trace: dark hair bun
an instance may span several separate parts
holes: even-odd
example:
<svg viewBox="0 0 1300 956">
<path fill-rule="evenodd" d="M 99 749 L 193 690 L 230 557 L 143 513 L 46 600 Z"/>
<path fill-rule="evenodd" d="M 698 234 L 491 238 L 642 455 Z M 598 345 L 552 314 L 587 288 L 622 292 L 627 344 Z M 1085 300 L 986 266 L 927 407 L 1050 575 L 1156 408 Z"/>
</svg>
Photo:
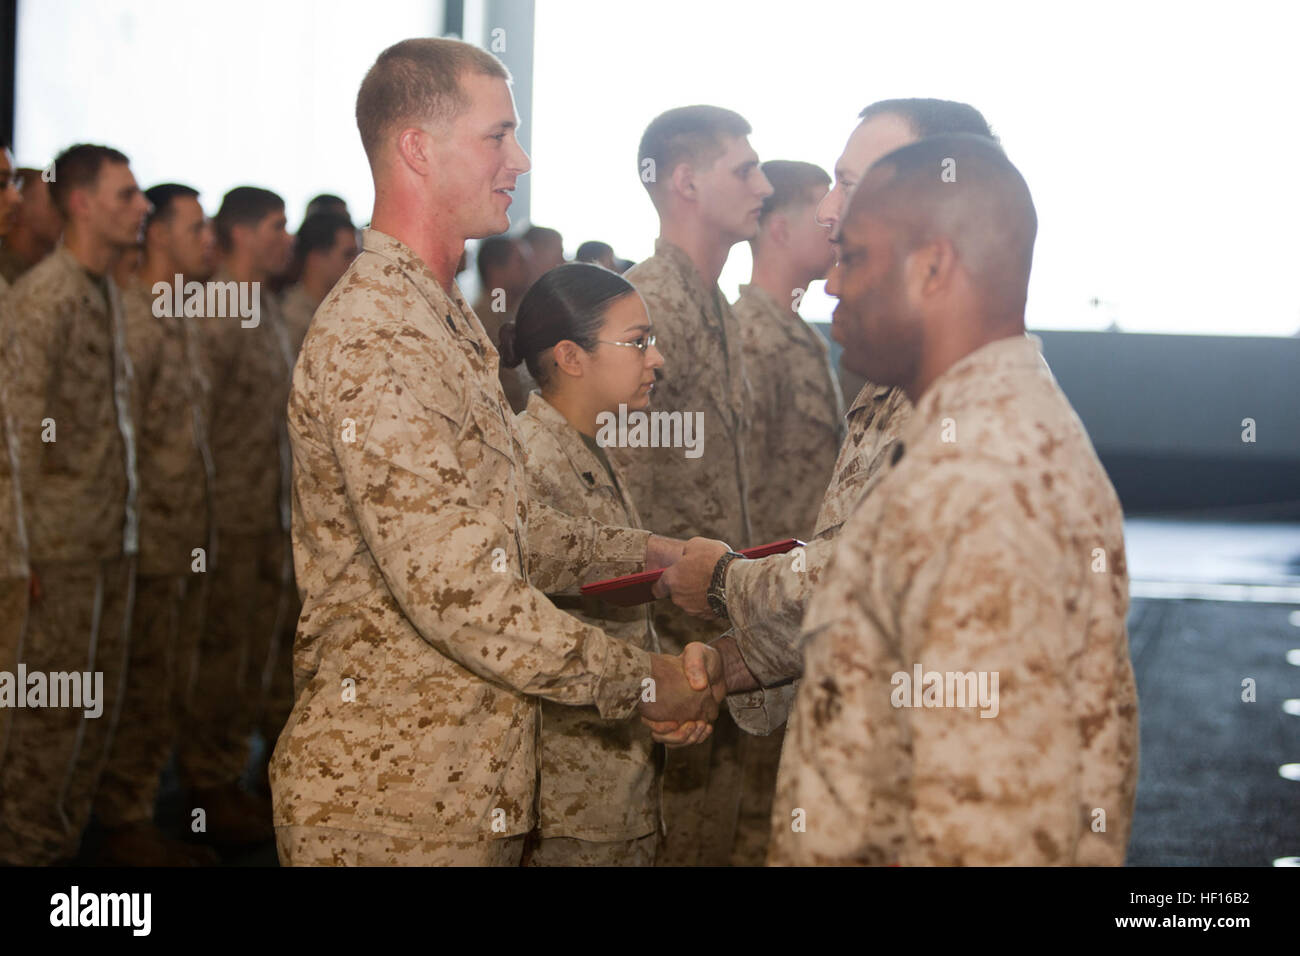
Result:
<svg viewBox="0 0 1300 956">
<path fill-rule="evenodd" d="M 516 323 L 512 320 L 506 322 L 501 326 L 498 336 L 499 340 L 498 347 L 501 365 L 505 367 L 514 368 L 520 364 L 522 357 L 516 353 Z"/>
</svg>

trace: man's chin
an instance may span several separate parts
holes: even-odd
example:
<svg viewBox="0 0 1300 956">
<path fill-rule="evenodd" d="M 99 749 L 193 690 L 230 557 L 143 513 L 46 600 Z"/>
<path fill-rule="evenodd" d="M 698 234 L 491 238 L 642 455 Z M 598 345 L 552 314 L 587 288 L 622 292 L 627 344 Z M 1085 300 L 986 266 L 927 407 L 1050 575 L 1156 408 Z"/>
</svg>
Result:
<svg viewBox="0 0 1300 956">
<path fill-rule="evenodd" d="M 477 240 L 501 235 L 509 230 L 511 223 L 508 213 L 503 212 L 498 219 L 489 224 L 477 227 L 464 237 L 467 240 Z"/>
<path fill-rule="evenodd" d="M 887 371 L 871 361 L 869 357 L 858 355 L 846 348 L 841 357 L 841 361 L 845 369 L 878 385 L 892 385 L 893 383 L 885 380 L 890 377 Z"/>
</svg>

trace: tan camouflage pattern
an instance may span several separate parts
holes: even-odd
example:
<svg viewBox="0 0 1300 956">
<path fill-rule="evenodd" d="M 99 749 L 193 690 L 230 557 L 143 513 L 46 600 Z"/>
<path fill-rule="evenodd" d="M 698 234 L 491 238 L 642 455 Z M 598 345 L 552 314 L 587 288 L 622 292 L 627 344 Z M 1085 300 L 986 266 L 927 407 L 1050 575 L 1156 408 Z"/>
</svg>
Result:
<svg viewBox="0 0 1300 956">
<path fill-rule="evenodd" d="M 710 289 L 686 253 L 668 240 L 656 239 L 654 255 L 624 274 L 644 299 L 665 362 L 649 409 L 704 415 L 702 456 L 687 459 L 682 448 L 609 448 L 646 525 L 661 534 L 688 538 L 697 534 L 724 540 L 736 549 L 754 544 L 749 514 L 746 447 L 753 400 L 746 377 L 740 326 L 716 283 Z M 658 865 L 727 865 L 733 844 L 740 775 L 735 759 L 737 736 L 730 717 L 721 714 L 712 737 L 701 745 L 669 751 L 665 768 L 664 811 L 668 835 L 658 857 Z M 710 641 L 723 632 L 721 624 L 695 619 L 665 600 L 654 607 L 654 625 L 665 652 L 677 653 L 691 641 Z"/>
<path fill-rule="evenodd" d="M 280 310 L 285 328 L 288 334 L 292 352 L 295 357 L 299 352 L 318 304 L 300 283 L 295 283 L 283 291 L 280 298 Z"/>
<path fill-rule="evenodd" d="M 23 515 L 20 475 L 18 435 L 9 412 L 8 387 L 10 376 L 8 369 L 11 359 L 6 341 L 7 335 L 5 327 L 0 324 L 0 580 L 26 580 L 29 572 L 27 538 Z M 17 628 L 23 614 L 0 623 L 0 646 L 12 646 L 20 632 Z M 9 290 L 9 283 L 0 276 L 0 304 Z M 4 312 L 0 309 L 0 321 L 4 321 Z"/>
<path fill-rule="evenodd" d="M 1131 823 L 1138 769 L 1137 700 L 1126 636 L 1128 586 L 1120 504 L 1079 420 L 1042 359 L 1035 338 L 1018 336 L 986 345 L 955 364 L 928 388 L 884 467 L 839 536 L 834 556 L 806 617 L 804 678 L 787 737 L 774 807 L 771 862 L 781 864 L 1008 865 L 1123 864 Z M 997 716 L 981 717 L 979 707 L 894 707 L 892 675 L 915 668 L 939 672 L 996 672 L 999 676 Z M 1094 830 L 1097 809 L 1105 812 L 1105 831 Z M 795 832 L 796 810 L 803 813 L 807 832 Z"/>
<path fill-rule="evenodd" d="M 784 725 L 767 735 L 756 735 L 737 720 L 741 730 L 748 731 L 738 734 L 737 751 L 741 780 L 735 837 L 730 860 L 731 866 L 765 866 L 770 843 L 772 808 L 776 781 L 784 740 Z M 792 698 L 782 706 L 787 714 L 792 702 Z"/>
<path fill-rule="evenodd" d="M 0 283 L 7 285 L 14 283 L 28 270 L 28 264 L 9 248 L 0 243 Z"/>
<path fill-rule="evenodd" d="M 22 652 L 28 611 L 29 580 L 25 577 L 0 577 L 0 670 L 14 675 Z M 10 717 L 14 711 L 10 708 L 0 708 L 0 768 L 4 765 L 8 744 Z"/>
<path fill-rule="evenodd" d="M 418 833 L 399 835 L 377 832 L 351 831 L 315 826 L 276 826 L 277 853 L 282 866 L 392 866 L 415 867 L 446 866 L 518 866 L 525 848 L 526 834 L 496 840 L 459 841 L 434 838 Z"/>
<path fill-rule="evenodd" d="M 177 771 L 184 786 L 196 789 L 217 788 L 237 780 L 249 760 L 251 735 L 264 705 L 263 672 L 275 643 L 277 618 L 284 592 L 283 569 L 289 542 L 278 529 L 258 535 L 223 534 L 220 539 L 220 564 L 206 574 L 210 592 L 193 675 L 181 699 L 180 738 L 176 754 Z"/>
<path fill-rule="evenodd" d="M 531 867 L 650 867 L 655 865 L 659 836 L 653 833 L 637 839 L 607 842 L 597 842 L 564 837 L 542 838 L 524 852 L 523 866 Z"/>
<path fill-rule="evenodd" d="M 794 537 L 807 540 L 812 536 L 844 434 L 844 403 L 830 364 L 829 349 L 823 337 L 792 308 L 792 299 L 779 302 L 757 285 L 743 285 L 732 308 L 741 329 L 746 373 L 753 391 L 751 440 L 747 443 L 750 511 L 754 544 Z"/>
<path fill-rule="evenodd" d="M 137 577 L 126 686 L 109 756 L 94 801 L 95 816 L 103 826 L 114 827 L 153 821 L 161 774 L 176 740 L 177 723 L 176 696 L 188 686 L 189 668 L 193 663 L 193 646 L 201 630 L 206 593 L 206 576 L 184 575 Z"/>
<path fill-rule="evenodd" d="M 847 434 L 840 450 L 817 520 L 815 534 L 803 551 L 751 561 L 733 561 L 727 571 L 728 611 L 739 650 L 752 674 L 769 689 L 729 696 L 727 705 L 734 720 L 750 734 L 768 734 L 785 724 L 798 687 L 783 683 L 802 674 L 801 625 L 809 600 L 824 573 L 841 526 L 863 494 L 868 483 L 886 464 L 890 450 L 911 415 L 911 404 L 901 389 L 866 383 L 846 414 Z"/>
<path fill-rule="evenodd" d="M 209 549 L 210 520 L 205 417 L 196 376 L 200 375 L 197 336 L 192 323 L 207 319 L 157 317 L 153 314 L 154 294 L 137 282 L 122 290 L 127 346 L 134 372 L 137 407 L 136 421 L 140 463 L 140 543 L 139 574 L 149 576 L 189 575 L 193 561 L 193 548 Z"/>
<path fill-rule="evenodd" d="M 289 668 L 279 648 L 294 599 L 289 530 L 291 458 L 285 416 L 290 376 L 294 363 L 292 339 L 275 296 L 262 284 L 258 325 L 244 328 L 238 316 L 198 318 L 198 354 L 202 360 L 202 385 L 208 397 L 208 438 L 214 470 L 212 513 L 217 545 L 215 560 L 209 560 L 209 609 L 198 651 L 199 663 L 194 685 L 182 699 L 181 734 L 176 763 L 183 783 L 193 788 L 219 787 L 237 780 L 249 757 L 249 737 L 267 706 L 273 663 Z M 221 283 L 236 281 L 222 268 L 210 280 Z"/>
<path fill-rule="evenodd" d="M 445 292 L 426 265 L 403 243 L 374 229 L 364 231 L 362 252 L 318 310 L 299 357 L 289 407 L 289 428 L 294 450 L 294 552 L 304 605 L 294 650 L 296 701 L 270 767 L 276 826 L 321 826 L 398 835 L 425 834 L 440 845 L 524 835 L 535 826 L 538 697 L 578 706 L 594 704 L 604 719 L 631 717 L 650 666 L 648 654 L 556 609 L 538 588 L 556 591 L 643 568 L 648 532 L 604 527 L 590 518 L 571 518 L 527 498 L 519 440 L 497 377 L 497 352 L 455 284 Z"/>
<path fill-rule="evenodd" d="M 593 708 L 541 702 L 539 829 L 543 844 L 559 838 L 574 838 L 565 843 L 608 843 L 652 834 L 659 825 L 661 748 L 653 743 L 649 729 L 637 719 L 603 720 Z M 537 392 L 532 393 L 527 409 L 514 419 L 523 450 L 529 498 L 569 514 L 589 516 L 609 526 L 641 527 L 638 511 L 577 430 Z M 658 651 L 649 605 L 621 608 L 595 598 L 552 596 L 552 600 L 579 620 L 604 630 L 607 635 L 648 651 Z"/>
<path fill-rule="evenodd" d="M 265 286 L 260 289 L 260 319 L 257 326 L 244 328 L 238 316 L 223 317 L 207 316 L 196 320 L 200 335 L 204 372 L 210 392 L 209 441 L 215 468 L 213 512 L 218 532 L 251 535 L 282 529 L 283 472 L 289 461 L 283 421 L 292 361 L 275 298 Z M 234 282 L 224 268 L 213 275 L 212 283 Z"/>
<path fill-rule="evenodd" d="M 9 716 L 9 742 L 0 765 L 0 863 L 39 867 L 75 857 L 89 817 L 98 782 L 109 753 L 121 703 L 135 584 L 134 556 L 99 562 L 32 563 L 32 572 L 41 582 L 42 598 L 30 602 L 22 659 L 29 675 L 34 672 L 103 672 L 100 716 L 87 718 L 84 708 L 47 706 L 12 710 Z"/>
<path fill-rule="evenodd" d="M 6 395 L 10 420 L 17 436 L 25 526 L 31 562 L 83 562 L 107 560 L 136 552 L 138 543 L 137 480 L 134 426 L 131 416 L 132 372 L 126 349 L 120 298 L 110 277 L 97 282 L 62 244 L 14 285 L 0 304 L 0 333 L 5 341 Z M 43 419 L 54 421 L 55 441 L 42 441 Z"/>
</svg>

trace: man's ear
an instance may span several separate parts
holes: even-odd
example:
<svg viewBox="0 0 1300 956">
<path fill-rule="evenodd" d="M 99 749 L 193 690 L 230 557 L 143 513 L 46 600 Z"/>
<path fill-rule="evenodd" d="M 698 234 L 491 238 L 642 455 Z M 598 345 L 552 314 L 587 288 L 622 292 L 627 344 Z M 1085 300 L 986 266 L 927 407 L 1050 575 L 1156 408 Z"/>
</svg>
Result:
<svg viewBox="0 0 1300 956">
<path fill-rule="evenodd" d="M 922 296 L 927 298 L 947 291 L 953 283 L 957 267 L 957 256 L 951 241 L 945 237 L 939 237 L 925 243 L 914 250 L 909 259 L 909 276 Z"/>
<path fill-rule="evenodd" d="M 426 131 L 417 127 L 407 127 L 399 133 L 396 145 L 398 154 L 404 164 L 422 178 L 427 175 L 434 162 L 433 147 L 433 137 Z"/>
<path fill-rule="evenodd" d="M 759 227 L 764 231 L 782 248 L 788 246 L 790 235 L 790 226 L 788 218 L 783 213 L 774 213 Z"/>
<path fill-rule="evenodd" d="M 554 346 L 553 355 L 557 368 L 564 373 L 576 377 L 581 377 L 584 373 L 584 366 L 582 358 L 586 353 L 578 344 L 570 340 L 562 340 Z"/>
<path fill-rule="evenodd" d="M 695 202 L 697 198 L 697 191 L 694 171 L 688 162 L 679 162 L 674 168 L 670 177 L 671 190 L 690 202 Z"/>
<path fill-rule="evenodd" d="M 68 215 L 67 220 L 82 218 L 86 214 L 90 201 L 90 191 L 83 187 L 71 189 L 67 196 Z"/>
</svg>

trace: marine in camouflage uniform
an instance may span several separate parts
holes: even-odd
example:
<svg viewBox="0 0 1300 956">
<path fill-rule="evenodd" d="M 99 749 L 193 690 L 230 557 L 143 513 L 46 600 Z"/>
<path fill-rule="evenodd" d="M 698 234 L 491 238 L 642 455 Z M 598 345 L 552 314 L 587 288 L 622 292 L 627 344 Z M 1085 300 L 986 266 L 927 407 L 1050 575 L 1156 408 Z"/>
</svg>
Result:
<svg viewBox="0 0 1300 956">
<path fill-rule="evenodd" d="M 301 283 L 295 283 L 283 291 L 280 300 L 280 309 L 289 338 L 292 352 L 295 357 L 299 352 L 315 311 L 319 304 L 305 289 Z"/>
<path fill-rule="evenodd" d="M 845 526 L 805 622 L 804 681 L 787 736 L 774 808 L 771 862 L 781 864 L 1026 865 L 1123 863 L 1131 822 L 1137 778 L 1137 703 L 1125 628 L 1128 594 L 1120 504 L 1080 422 L 1042 359 L 1036 339 L 1021 335 L 988 343 L 957 362 L 930 385 L 861 504 Z M 985 672 L 998 674 L 996 714 L 986 718 L 973 707 L 898 706 L 896 675 L 913 676 L 914 668 L 937 672 Z"/>
<path fill-rule="evenodd" d="M 4 339 L 4 328 L 0 326 L 0 671 L 14 674 L 20 656 L 27 615 L 30 572 L 26 532 L 23 517 L 17 435 L 10 415 L 7 395 L 9 376 Z M 0 766 L 3 766 L 7 746 L 10 708 L 2 708 L 0 712 Z M 0 311 L 10 285 L 0 274 Z"/>
<path fill-rule="evenodd" d="M 738 323 L 718 286 L 708 287 L 686 252 L 662 238 L 656 240 L 655 254 L 624 274 L 644 299 L 667 369 L 656 387 L 653 409 L 690 415 L 703 412 L 703 454 L 688 459 L 682 448 L 611 448 L 610 453 L 647 525 L 666 535 L 678 537 L 700 534 L 724 540 L 736 549 L 755 544 L 749 517 L 746 450 L 752 407 Z M 741 777 L 739 756 L 740 734 L 730 717 L 720 713 L 712 737 L 701 745 L 670 751 L 665 768 L 664 809 L 668 832 L 659 860 L 662 865 L 728 865 L 735 836 Z M 695 619 L 666 601 L 655 605 L 654 624 L 666 653 L 679 653 L 688 642 L 712 640 L 722 632 L 720 625 Z"/>
<path fill-rule="evenodd" d="M 538 698 L 595 709 L 604 720 L 632 717 L 651 666 L 649 653 L 557 610 L 541 592 L 569 592 L 581 582 L 642 570 L 650 533 L 573 518 L 527 499 L 519 441 L 497 377 L 498 354 L 455 284 L 445 291 L 428 267 L 401 241 L 371 228 L 364 233 L 362 253 L 318 310 L 295 371 L 288 418 L 295 459 L 294 548 L 305 603 L 294 652 L 296 701 L 270 766 L 281 862 L 293 864 L 367 862 L 517 864 L 536 816 Z"/>
<path fill-rule="evenodd" d="M 206 381 L 211 393 L 209 440 L 215 473 L 213 512 L 218 548 L 215 560 L 209 562 L 210 589 L 207 619 L 198 656 L 200 663 L 189 690 L 177 760 L 183 783 L 199 791 L 228 786 L 238 779 L 249 758 L 249 736 L 264 710 L 279 644 L 276 639 L 290 613 L 292 565 L 287 533 L 290 460 L 284 419 L 292 357 L 288 338 L 274 297 L 262 286 L 258 325 L 245 328 L 239 316 L 206 316 L 196 320 Z M 213 283 L 234 283 L 224 268 L 211 278 Z"/>
<path fill-rule="evenodd" d="M 126 335 L 136 388 L 141 490 L 140 549 L 130 658 L 123 710 L 95 804 L 96 817 L 107 827 L 118 828 L 152 821 L 161 772 L 170 754 L 176 735 L 177 694 L 189 691 L 205 614 L 208 588 L 207 559 L 213 554 L 208 487 L 211 474 L 197 336 L 194 317 L 155 316 L 153 292 L 136 282 L 122 290 Z"/>
<path fill-rule="evenodd" d="M 614 866 L 653 865 L 660 821 L 660 797 L 663 748 L 652 741 L 649 730 L 637 719 L 605 720 L 592 708 L 541 702 L 541 718 L 538 840 L 528 856 L 531 865 L 581 865 Z M 571 515 L 588 515 L 607 525 L 641 528 L 640 516 L 603 448 L 575 428 L 538 393 L 532 393 L 526 410 L 514 419 L 523 448 L 529 498 Z M 617 607 L 593 597 L 554 595 L 551 601 L 577 618 L 641 649 L 658 651 L 649 606 Z"/>
<path fill-rule="evenodd" d="M 801 624 L 812 594 L 823 575 L 844 522 L 863 495 L 869 482 L 881 469 L 911 414 L 911 405 L 902 389 L 866 384 L 846 414 L 847 435 L 840 449 L 817 519 L 814 535 L 802 553 L 775 555 L 758 560 L 733 560 L 726 572 L 727 609 L 732 625 L 732 634 L 749 669 L 766 690 L 729 696 L 729 710 L 741 727 L 750 733 L 767 734 L 785 724 L 796 688 L 784 684 L 802 674 Z"/>
<path fill-rule="evenodd" d="M 749 459 L 750 510 L 755 542 L 763 543 L 793 536 L 807 540 L 813 533 L 844 433 L 844 403 L 830 366 L 828 346 L 822 336 L 787 303 L 780 303 L 762 287 L 742 284 L 738 300 L 731 306 L 741 329 L 746 375 L 752 385 L 754 433 L 747 447 Z"/>
<path fill-rule="evenodd" d="M 109 751 L 120 705 L 129 643 L 138 539 L 136 462 L 131 405 L 131 374 L 119 293 L 110 276 L 93 274 L 62 244 L 16 283 L 0 307 L 5 341 L 6 379 L 10 418 L 18 438 L 21 487 L 34 586 L 21 660 L 31 672 L 100 672 L 103 676 L 100 717 L 86 717 L 84 708 L 50 706 L 17 710 L 10 715 L 9 742 L 0 771 L 0 860 L 31 865 L 47 864 L 75 855 Z"/>
<path fill-rule="evenodd" d="M 747 376 L 753 387 L 754 428 L 748 444 L 751 518 L 756 542 L 769 542 L 792 536 L 806 540 L 811 536 L 843 435 L 843 400 L 831 369 L 826 341 L 787 303 L 780 303 L 759 284 L 741 285 L 740 295 L 732 307 L 741 329 Z M 733 864 L 759 866 L 766 860 L 772 799 L 784 734 L 780 728 L 767 736 L 744 734 L 740 744 L 743 780 Z"/>
</svg>

